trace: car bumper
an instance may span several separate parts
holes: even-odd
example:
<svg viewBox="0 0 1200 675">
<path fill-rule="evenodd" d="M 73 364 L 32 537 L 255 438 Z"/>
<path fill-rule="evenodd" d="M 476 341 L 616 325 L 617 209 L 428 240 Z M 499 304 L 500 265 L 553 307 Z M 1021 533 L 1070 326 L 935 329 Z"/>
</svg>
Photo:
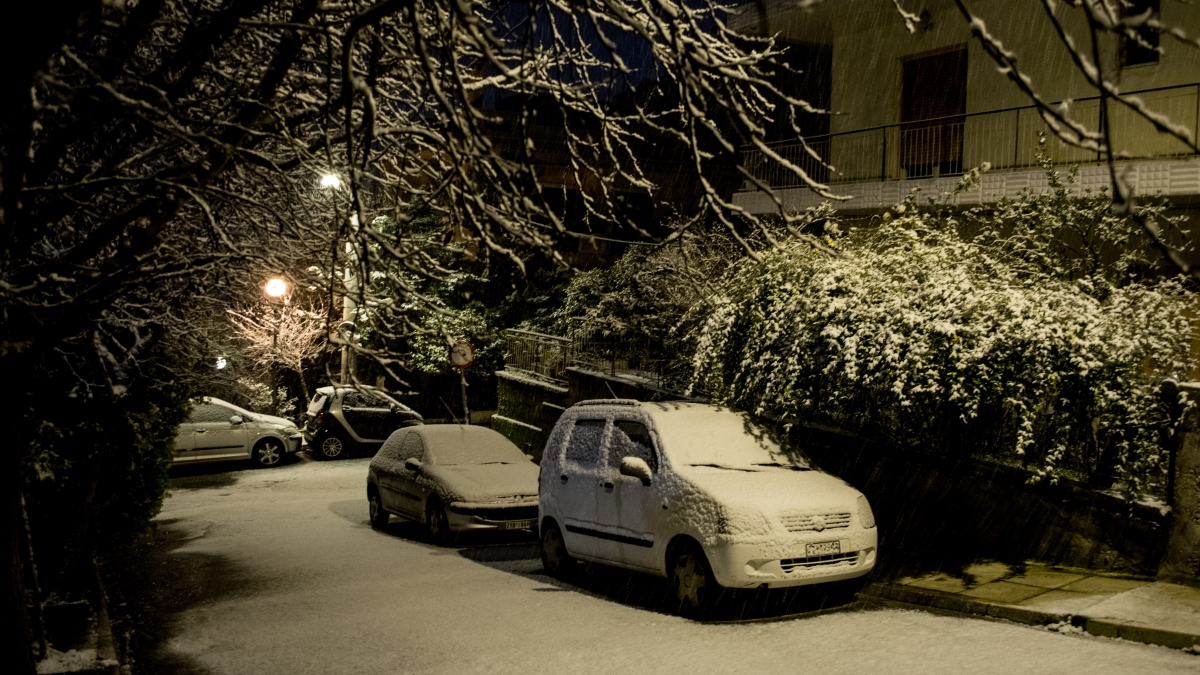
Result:
<svg viewBox="0 0 1200 675">
<path fill-rule="evenodd" d="M 500 506 L 493 504 L 480 504 L 457 502 L 451 504 L 447 511 L 447 516 L 451 530 L 457 532 L 473 530 L 529 530 L 536 529 L 537 517 L 537 501 Z"/>
<path fill-rule="evenodd" d="M 723 586 L 731 588 L 751 588 L 755 587 L 782 588 L 837 581 L 863 576 L 873 569 L 877 560 L 877 528 L 870 528 L 852 532 L 791 542 L 782 552 L 778 546 L 768 546 L 746 543 L 719 544 L 704 547 L 717 582 Z M 840 545 L 838 554 L 808 556 L 807 544 L 838 541 Z"/>
<path fill-rule="evenodd" d="M 285 439 L 285 451 L 288 453 L 293 453 L 299 451 L 303 443 L 304 438 L 302 434 L 298 434 Z"/>
</svg>

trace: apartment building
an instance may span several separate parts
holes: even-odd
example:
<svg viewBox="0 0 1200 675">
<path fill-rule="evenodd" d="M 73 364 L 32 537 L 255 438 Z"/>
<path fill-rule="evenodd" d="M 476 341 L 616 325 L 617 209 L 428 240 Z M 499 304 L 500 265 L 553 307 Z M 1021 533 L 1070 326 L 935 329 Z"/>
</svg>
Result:
<svg viewBox="0 0 1200 675">
<path fill-rule="evenodd" d="M 917 188 L 924 197 L 953 191 L 964 171 L 988 162 L 991 167 L 977 187 L 950 200 L 961 205 L 987 204 L 1046 184 L 1035 158 L 1040 133 L 1047 133 L 1046 151 L 1058 165 L 1080 165 L 1079 187 L 1097 189 L 1110 185 L 1106 156 L 1065 144 L 1050 133 L 1036 110 L 971 35 L 953 0 L 900 0 L 901 5 L 922 17 L 911 34 L 891 0 L 829 0 L 806 10 L 787 0 L 750 1 L 730 23 L 746 33 L 776 35 L 791 48 L 789 61 L 804 74 L 783 76 L 782 85 L 831 113 L 820 120 L 801 120 L 806 142 L 830 167 L 811 159 L 787 124 L 774 126 L 773 148 L 848 199 L 835 205 L 847 215 L 880 212 Z M 1069 101 L 1071 116 L 1094 130 L 1101 120 L 1099 99 L 1072 62 L 1040 0 L 972 0 L 968 4 L 1006 48 L 1018 53 L 1018 66 L 1031 77 L 1036 91 L 1048 102 Z M 1197 135 L 1200 130 L 1200 50 L 1163 37 L 1163 54 L 1136 42 L 1108 36 L 1098 44 L 1103 70 L 1119 87 Z M 1184 143 L 1164 134 L 1124 106 L 1110 102 L 1109 120 L 1118 168 L 1138 195 L 1164 194 L 1181 211 L 1192 212 L 1192 223 L 1200 222 L 1200 161 Z M 775 188 L 787 208 L 800 210 L 824 200 L 758 150 L 745 149 L 742 160 L 756 177 Z M 1196 5 L 1160 0 L 1133 0 L 1129 13 L 1157 12 L 1165 24 L 1182 28 L 1189 35 L 1200 35 L 1200 11 Z M 772 201 L 746 180 L 733 199 L 752 213 L 773 212 Z M 1091 48 L 1082 13 L 1058 2 L 1057 13 L 1078 44 Z"/>
</svg>

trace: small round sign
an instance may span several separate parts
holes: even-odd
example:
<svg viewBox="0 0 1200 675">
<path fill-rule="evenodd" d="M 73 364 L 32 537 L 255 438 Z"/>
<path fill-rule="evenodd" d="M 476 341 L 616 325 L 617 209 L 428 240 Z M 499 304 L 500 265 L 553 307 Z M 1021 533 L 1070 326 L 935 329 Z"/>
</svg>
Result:
<svg viewBox="0 0 1200 675">
<path fill-rule="evenodd" d="M 458 341 L 450 347 L 448 355 L 448 360 L 453 367 L 461 369 L 469 367 L 473 362 L 475 358 L 475 353 L 473 348 L 467 341 Z"/>
</svg>

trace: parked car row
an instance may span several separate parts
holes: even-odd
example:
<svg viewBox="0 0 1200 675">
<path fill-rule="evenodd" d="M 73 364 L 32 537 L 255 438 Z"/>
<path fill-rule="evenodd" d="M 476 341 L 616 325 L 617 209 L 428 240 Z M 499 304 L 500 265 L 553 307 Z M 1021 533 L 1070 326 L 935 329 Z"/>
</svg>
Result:
<svg viewBox="0 0 1200 675">
<path fill-rule="evenodd" d="M 261 466 L 274 466 L 301 447 L 302 436 L 316 459 L 336 459 L 356 448 L 378 450 L 368 468 L 366 489 L 371 525 L 383 530 L 392 515 L 425 524 L 437 544 L 449 544 L 459 532 L 474 530 L 533 530 L 539 534 L 543 567 L 550 574 L 566 578 L 579 559 L 667 577 L 671 601 L 682 615 L 705 614 L 723 588 L 780 588 L 861 578 L 873 569 L 877 558 L 877 531 L 869 502 L 859 491 L 788 453 L 745 416 L 716 406 L 686 402 L 653 403 L 614 399 L 579 402 L 563 413 L 550 435 L 539 467 L 501 433 L 474 425 L 424 425 L 420 415 L 378 390 L 324 386 L 308 408 L 303 432 L 287 419 L 254 413 L 211 396 L 199 400 L 176 438 L 176 463 L 250 458 Z"/>
<path fill-rule="evenodd" d="M 854 579 L 869 574 L 877 559 L 877 530 L 869 503 L 862 494 L 839 479 L 814 469 L 802 458 L 790 456 L 744 416 L 714 406 L 692 403 L 650 403 L 627 400 L 600 400 L 579 402 L 563 413 L 550 436 L 539 467 L 499 433 L 480 427 L 450 425 L 418 426 L 393 432 L 369 466 L 366 493 L 372 526 L 382 529 L 392 514 L 426 524 L 437 542 L 446 544 L 457 531 L 537 528 L 546 572 L 561 577 L 569 575 L 579 559 L 667 577 L 673 603 L 682 615 L 707 613 L 722 588 L 777 588 Z"/>
</svg>

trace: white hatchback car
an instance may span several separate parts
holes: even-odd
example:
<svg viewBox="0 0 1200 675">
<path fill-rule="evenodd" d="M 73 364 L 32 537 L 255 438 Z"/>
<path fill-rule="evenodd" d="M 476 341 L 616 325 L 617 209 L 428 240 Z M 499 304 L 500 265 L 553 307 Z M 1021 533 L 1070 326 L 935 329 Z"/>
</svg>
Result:
<svg viewBox="0 0 1200 675">
<path fill-rule="evenodd" d="M 278 466 L 286 454 L 294 453 L 300 449 L 302 442 L 300 430 L 294 423 L 284 418 L 252 412 L 220 399 L 212 397 L 204 397 L 195 402 L 188 420 L 179 426 L 175 443 L 174 464 L 251 459 L 262 467 Z"/>
<path fill-rule="evenodd" d="M 548 574 L 565 575 L 578 558 L 656 574 L 669 578 L 670 600 L 682 615 L 699 615 L 710 609 L 721 588 L 794 587 L 861 577 L 873 569 L 877 556 L 877 529 L 866 497 L 839 479 L 809 467 L 800 458 L 790 458 L 744 416 L 715 406 L 693 403 L 651 403 L 626 400 L 597 400 L 578 403 L 564 412 L 550 436 L 542 458 L 539 485 L 539 522 L 543 562 Z"/>
</svg>

